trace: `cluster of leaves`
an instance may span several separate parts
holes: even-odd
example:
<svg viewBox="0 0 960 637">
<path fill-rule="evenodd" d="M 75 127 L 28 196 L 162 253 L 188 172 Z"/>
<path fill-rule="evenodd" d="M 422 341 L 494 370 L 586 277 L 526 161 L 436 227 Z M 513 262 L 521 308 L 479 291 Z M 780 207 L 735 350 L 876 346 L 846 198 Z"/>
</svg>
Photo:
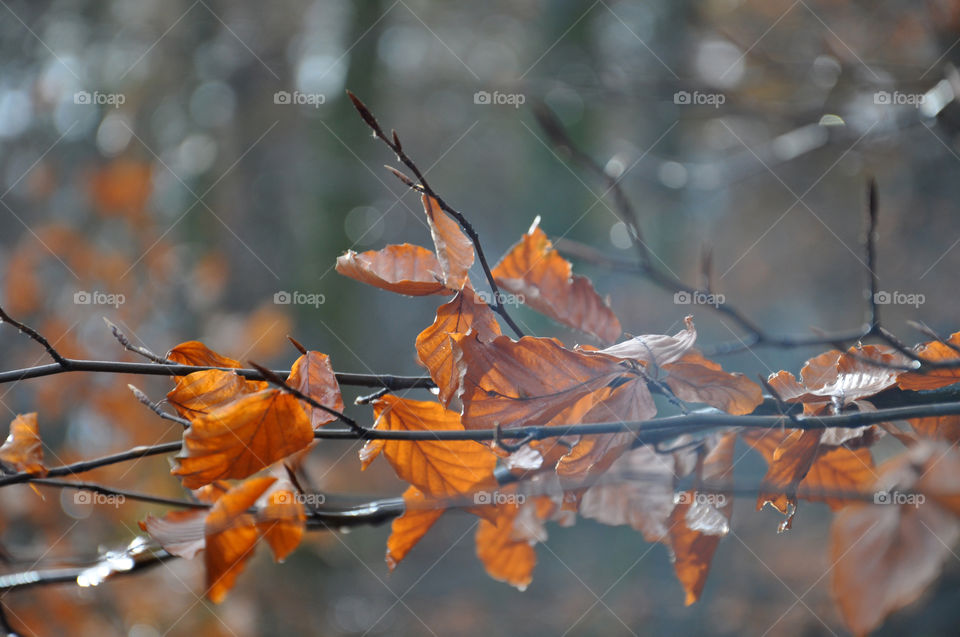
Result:
<svg viewBox="0 0 960 637">
<path fill-rule="evenodd" d="M 536 544 L 546 538 L 545 523 L 572 524 L 578 515 L 610 525 L 628 525 L 669 548 L 689 605 L 700 598 L 718 542 L 731 528 L 736 437 L 761 453 L 769 465 L 756 507 L 771 505 L 786 516 L 780 530 L 790 527 L 800 499 L 826 502 L 835 512 L 831 548 L 834 592 L 843 615 L 854 632 L 868 632 L 893 611 L 912 601 L 935 578 L 959 534 L 960 482 L 960 416 L 914 419 L 910 431 L 885 424 L 849 429 L 798 428 L 784 415 L 785 428 L 726 430 L 695 439 L 682 435 L 670 450 L 640 445 L 632 432 L 503 441 L 397 440 L 371 435 L 359 455 L 364 469 L 381 454 L 409 487 L 403 495 L 406 511 L 393 522 L 385 555 L 393 570 L 447 509 L 458 508 L 477 516 L 476 552 L 490 576 L 522 589 L 532 581 Z M 536 223 L 490 272 L 496 283 L 547 316 L 595 338 L 606 347 L 567 346 L 555 338 L 503 336 L 496 314 L 469 280 L 475 249 L 460 227 L 430 196 L 422 198 L 435 249 L 405 244 L 338 258 L 339 273 L 388 291 L 411 296 L 450 296 L 416 340 L 416 355 L 436 385 L 436 400 L 418 401 L 386 393 L 371 402 L 375 432 L 440 432 L 497 429 L 506 437 L 516 427 L 648 421 L 658 413 L 654 394 L 684 410 L 687 403 L 705 404 L 729 414 L 748 415 L 764 402 L 761 387 L 740 374 L 727 372 L 695 349 L 696 331 L 690 316 L 675 335 L 622 336 L 621 324 L 588 279 L 576 275 Z M 171 349 L 166 358 L 178 364 L 211 367 L 178 378 L 166 399 L 189 424 L 172 472 L 204 507 L 145 519 L 140 527 L 172 554 L 190 559 L 203 551 L 210 599 L 223 599 L 261 538 L 280 561 L 301 542 L 309 512 L 291 471 L 313 444 L 315 430 L 342 417 L 343 397 L 327 355 L 303 349 L 285 382 L 252 381 L 232 371 L 241 365 L 193 340 Z M 874 409 L 867 398 L 894 386 L 907 390 L 936 389 L 960 381 L 960 369 L 947 367 L 927 374 L 910 370 L 910 359 L 886 346 L 858 346 L 846 351 L 832 350 L 807 361 L 798 378 L 783 370 L 766 381 L 779 402 L 813 416 Z M 35 413 L 15 418 L 0 457 L 7 470 L 45 473 Z M 863 497 L 878 491 L 927 495 L 927 505 L 874 506 Z M 887 432 L 896 436 L 908 449 L 875 467 L 870 446 Z M 947 341 L 922 344 L 917 353 L 932 361 L 955 360 L 960 332 Z"/>
<path fill-rule="evenodd" d="M 399 295 L 448 297 L 414 342 L 417 359 L 435 384 L 434 399 L 421 402 L 384 391 L 370 401 L 374 425 L 367 429 L 345 416 L 341 390 L 328 356 L 302 348 L 286 380 L 264 371 L 259 380 L 234 372 L 242 365 L 194 340 L 178 345 L 166 354 L 166 362 L 203 368 L 177 378 L 166 399 L 187 427 L 172 472 L 192 494 L 197 506 L 141 521 L 141 528 L 171 555 L 190 559 L 203 552 L 209 599 L 223 600 L 261 539 L 279 562 L 299 546 L 314 508 L 294 476 L 322 427 L 341 419 L 364 445 L 358 456 L 363 470 L 382 455 L 407 487 L 404 512 L 393 521 L 386 552 L 387 565 L 393 570 L 449 508 L 477 515 L 476 554 L 490 575 L 523 590 L 532 580 L 537 544 L 546 539 L 546 524 L 572 525 L 578 516 L 611 525 L 628 525 L 669 550 L 689 605 L 701 596 L 718 543 L 731 529 L 737 438 L 761 454 L 769 467 L 758 492 L 757 509 L 769 505 L 784 515 L 779 531 L 790 529 L 800 500 L 825 502 L 834 512 L 831 547 L 833 593 L 846 623 L 858 634 L 871 631 L 890 613 L 916 599 L 936 577 L 960 533 L 960 416 L 915 418 L 904 429 L 889 423 L 846 429 L 812 427 L 818 416 L 876 409 L 868 399 L 891 388 L 910 391 L 938 389 L 960 381 L 958 364 L 916 370 L 916 357 L 935 364 L 960 360 L 960 333 L 918 346 L 914 358 L 893 347 L 868 345 L 829 351 L 808 360 L 797 377 L 783 370 L 764 381 L 783 413 L 782 428 L 720 428 L 703 435 L 678 434 L 669 449 L 640 444 L 634 424 L 649 421 L 666 405 L 686 413 L 692 403 L 737 416 L 751 415 L 765 400 L 760 386 L 741 374 L 728 372 L 695 348 L 697 332 L 690 316 L 679 333 L 624 336 L 620 321 L 589 280 L 576 274 L 536 222 L 492 269 L 479 259 L 494 295 L 478 293 L 469 274 L 479 250 L 463 221 L 427 193 L 421 199 L 434 249 L 407 244 L 340 256 L 335 267 L 340 274 Z M 569 346 L 555 338 L 502 334 L 501 318 L 515 328 L 498 299 L 501 290 L 598 344 Z M 42 478 L 47 474 L 35 414 L 16 416 L 0 455 L 3 470 Z M 611 433 L 540 435 L 511 433 L 597 423 L 622 425 Z M 872 446 L 888 434 L 906 448 L 877 466 Z M 875 493 L 912 495 L 887 506 L 873 506 Z M 492 442 L 470 437 L 479 430 L 498 432 Z M 420 432 L 421 437 L 390 436 L 392 432 Z"/>
</svg>

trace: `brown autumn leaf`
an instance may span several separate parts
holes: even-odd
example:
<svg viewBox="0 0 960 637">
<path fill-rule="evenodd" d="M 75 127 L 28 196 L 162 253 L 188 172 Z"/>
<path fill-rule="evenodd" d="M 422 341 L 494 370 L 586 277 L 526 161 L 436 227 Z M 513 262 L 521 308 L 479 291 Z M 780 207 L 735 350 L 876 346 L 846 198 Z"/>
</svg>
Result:
<svg viewBox="0 0 960 637">
<path fill-rule="evenodd" d="M 525 337 L 516 342 L 502 335 L 484 344 L 475 332 L 464 335 L 453 335 L 454 357 L 460 380 L 463 409 L 462 422 L 467 429 L 493 428 L 499 425 L 506 428 L 528 425 L 544 425 L 556 420 L 571 423 L 579 422 L 601 397 L 596 392 L 620 377 L 629 377 L 629 366 L 616 358 L 596 353 L 577 352 L 565 349 L 556 339 Z M 640 376 L 634 375 L 636 382 L 644 383 Z"/>
<path fill-rule="evenodd" d="M 953 415 L 918 418 L 908 420 L 909 424 L 920 436 L 934 439 L 945 440 L 952 443 L 956 443 L 960 442 L 960 416 Z"/>
<path fill-rule="evenodd" d="M 768 381 L 786 402 L 803 403 L 807 415 L 824 412 L 828 405 L 834 405 L 836 409 L 840 409 L 893 386 L 903 372 L 898 369 L 883 366 L 902 366 L 910 363 L 907 358 L 891 348 L 873 345 L 852 347 L 846 352 L 831 350 L 808 360 L 801 371 L 801 378 L 799 382 L 788 372 L 782 371 L 769 377 Z M 875 360 L 880 366 L 870 363 Z"/>
<path fill-rule="evenodd" d="M 751 381 L 742 374 L 725 372 L 720 365 L 703 357 L 693 346 L 697 336 L 692 317 L 688 316 L 684 318 L 685 328 L 673 336 L 665 335 L 641 335 L 602 350 L 584 352 L 635 361 L 645 367 L 649 376 L 664 381 L 682 401 L 705 403 L 732 414 L 740 415 L 752 412 L 762 401 L 762 391 L 759 385 Z"/>
<path fill-rule="evenodd" d="M 835 511 L 859 499 L 855 496 L 874 482 L 876 477 L 870 446 L 875 438 L 871 428 L 862 428 L 862 432 L 853 431 L 837 438 L 836 430 L 826 431 L 808 430 L 804 441 L 804 433 L 798 430 L 789 431 L 769 430 L 746 431 L 741 434 L 745 442 L 761 453 L 770 467 L 764 481 L 768 488 L 758 498 L 757 510 L 767 503 L 786 516 L 795 511 L 796 500 L 823 501 Z M 783 528 L 790 528 L 789 519 Z M 852 493 L 849 497 L 840 494 Z"/>
<path fill-rule="evenodd" d="M 196 416 L 184 434 L 182 450 L 172 474 L 181 477 L 186 488 L 198 488 L 218 479 L 245 478 L 278 460 L 308 446 L 313 439 L 313 430 L 306 414 L 295 397 L 276 389 L 266 389 L 255 393 L 245 395 L 208 412 Z"/>
<path fill-rule="evenodd" d="M 855 635 L 865 635 L 880 626 L 887 616 L 915 601 L 938 576 L 944 563 L 951 558 L 951 547 L 960 537 L 960 521 L 935 501 L 919 499 L 918 494 L 906 493 L 922 485 L 921 477 L 930 472 L 945 453 L 957 454 L 956 450 L 923 442 L 885 462 L 879 469 L 880 478 L 874 487 L 886 496 L 874 504 L 862 503 L 846 507 L 835 515 L 831 530 L 832 593 L 846 624 Z M 926 488 L 947 487 L 955 491 L 958 487 L 956 474 L 950 473 L 950 484 L 946 485 L 926 484 Z"/>
<path fill-rule="evenodd" d="M 931 369 L 923 372 L 908 372 L 901 375 L 897 381 L 900 388 L 910 390 L 927 390 L 936 389 L 953 384 L 960 381 L 960 367 L 954 368 Z M 924 359 L 937 362 L 956 361 L 960 358 L 960 354 L 948 345 L 935 340 L 921 345 L 916 348 L 916 354 Z M 960 332 L 955 332 L 946 341 L 951 345 L 960 347 Z"/>
<path fill-rule="evenodd" d="M 731 414 L 738 415 L 749 414 L 763 401 L 762 390 L 759 385 L 740 373 L 725 372 L 720 365 L 703 357 L 696 349 L 690 349 L 677 361 L 663 365 L 662 370 L 667 374 L 663 379 L 678 398 L 689 402 L 704 403 Z"/>
<path fill-rule="evenodd" d="M 765 504 L 769 504 L 786 517 L 779 527 L 780 532 L 791 528 L 797 505 L 797 487 L 806 476 L 813 464 L 817 454 L 822 430 L 793 430 L 784 437 L 773 453 L 763 483 L 766 487 L 760 492 L 757 502 L 757 510 L 762 509 Z"/>
<path fill-rule="evenodd" d="M 159 518 L 149 514 L 145 520 L 139 522 L 140 528 L 146 532 L 168 552 L 185 559 L 193 559 L 197 553 L 205 548 L 205 521 L 209 510 L 201 509 L 172 511 Z"/>
<path fill-rule="evenodd" d="M 247 560 L 251 557 L 260 535 L 255 517 L 247 512 L 276 479 L 272 477 L 260 477 L 248 480 L 232 488 L 216 501 L 206 518 L 204 527 L 205 543 L 204 559 L 206 569 L 207 597 L 215 603 L 221 602 L 234 584 L 237 577 L 243 569 Z"/>
<path fill-rule="evenodd" d="M 409 483 L 431 498 L 453 498 L 469 494 L 486 486 L 496 485 L 492 475 L 498 456 L 488 447 L 476 441 L 413 441 L 378 440 L 368 442 L 360 454 L 365 467 L 381 450 L 401 479 Z M 408 400 L 388 394 L 372 403 L 376 420 L 375 429 L 385 431 L 436 431 L 463 430 L 459 415 L 434 402 Z"/>
<path fill-rule="evenodd" d="M 10 432 L 6 440 L 0 448 L 0 463 L 7 470 L 13 472 L 25 472 L 39 476 L 46 476 L 47 470 L 43 463 L 43 448 L 38 429 L 37 412 L 33 412 L 26 414 L 17 414 L 10 425 Z"/>
<path fill-rule="evenodd" d="M 439 504 L 430 500 L 417 487 L 411 486 L 406 489 L 403 495 L 405 506 L 404 513 L 392 521 L 391 532 L 387 542 L 386 561 L 390 571 L 394 570 L 399 563 L 420 540 L 441 516 L 446 509 Z"/>
<path fill-rule="evenodd" d="M 452 334 L 464 334 L 473 329 L 481 341 L 488 341 L 501 334 L 499 325 L 493 312 L 486 303 L 477 298 L 473 291 L 468 287 L 458 292 L 453 299 L 438 308 L 434 323 L 419 334 L 416 340 L 417 361 L 427 369 L 440 390 L 439 399 L 442 404 L 449 405 L 459 387 L 459 378 L 456 374 L 450 340 Z"/>
<path fill-rule="evenodd" d="M 449 216 L 431 196 L 423 195 L 421 199 L 426 215 L 436 250 L 436 255 L 440 264 L 445 286 L 450 290 L 461 290 L 468 281 L 469 270 L 474 261 L 474 248 L 472 243 L 462 230 L 456 220 Z"/>
<path fill-rule="evenodd" d="M 167 353 L 166 358 L 178 364 L 197 366 L 219 367 L 226 368 L 237 368 L 241 367 L 239 362 L 215 352 L 199 341 L 187 341 L 176 346 Z"/>
<path fill-rule="evenodd" d="M 611 465 L 636 440 L 636 434 L 627 432 L 583 436 L 570 452 L 562 457 L 556 467 L 557 474 L 566 478 L 584 478 L 601 474 L 609 469 Z M 645 382 L 630 381 L 612 388 L 607 386 L 597 392 L 596 403 L 582 418 L 582 423 L 617 422 L 638 422 L 653 418 L 657 414 L 656 406 Z"/>
<path fill-rule="evenodd" d="M 526 539 L 518 539 L 514 524 L 520 509 L 516 504 L 506 503 L 495 507 L 495 522 L 485 519 L 480 520 L 475 537 L 477 555 L 489 575 L 496 580 L 505 582 L 524 591 L 532 580 L 532 573 L 536 563 L 536 554 L 532 543 Z"/>
<path fill-rule="evenodd" d="M 369 251 L 358 254 L 351 250 L 337 258 L 336 272 L 362 282 L 392 292 L 412 296 L 419 296 L 452 293 L 444 285 L 441 265 L 433 252 L 420 246 L 409 244 L 389 245 L 378 251 Z"/>
<path fill-rule="evenodd" d="M 612 343 L 621 335 L 622 329 L 617 318 L 608 305 L 595 290 L 588 278 L 572 274 L 572 265 L 555 250 L 546 235 L 537 225 L 538 219 L 528 232 L 501 260 L 492 271 L 497 284 L 506 291 L 521 297 L 523 303 L 561 323 L 595 336 L 602 342 Z"/>
<path fill-rule="evenodd" d="M 182 417 L 191 419 L 225 405 L 245 394 L 251 394 L 268 388 L 269 384 L 264 381 L 254 381 L 248 380 L 230 371 L 216 369 L 199 371 L 177 378 L 175 387 L 167 395 L 167 400 Z"/>
<path fill-rule="evenodd" d="M 656 334 L 635 336 L 627 340 L 598 351 L 604 354 L 615 356 L 619 358 L 636 360 L 655 369 L 678 360 L 688 351 L 692 348 L 696 340 L 697 335 L 692 316 L 686 316 L 684 320 L 685 328 L 672 336 Z"/>
<path fill-rule="evenodd" d="M 674 555 L 674 566 L 675 572 L 686 593 L 685 604 L 690 605 L 699 599 L 706 581 L 715 551 L 720 541 L 729 531 L 733 505 L 732 492 L 698 493 L 694 490 L 681 493 L 668 521 L 669 527 L 669 544 Z M 736 440 L 735 434 L 727 434 L 716 439 L 703 461 L 698 467 L 698 478 L 702 483 L 732 486 L 734 451 Z"/>
<path fill-rule="evenodd" d="M 624 452 L 598 480 L 597 484 L 586 490 L 580 501 L 579 512 L 581 516 L 608 525 L 628 525 L 641 533 L 647 542 L 668 542 L 670 516 L 675 507 L 674 481 L 689 474 L 693 467 L 692 454 L 689 450 L 671 453 L 658 453 L 650 447 L 643 446 Z"/>
<path fill-rule="evenodd" d="M 258 531 L 271 548 L 275 561 L 282 562 L 301 542 L 306 527 L 306 518 L 303 504 L 297 497 L 292 485 L 287 481 L 278 481 L 270 491 L 264 494 L 266 501 L 256 514 L 256 523 Z"/>
<path fill-rule="evenodd" d="M 344 405 L 340 388 L 333 369 L 327 355 L 316 351 L 310 351 L 296 359 L 286 383 L 321 404 L 334 410 L 343 413 Z M 336 416 L 305 403 L 301 403 L 301 407 L 310 415 L 311 426 L 315 429 L 337 419 Z"/>
</svg>

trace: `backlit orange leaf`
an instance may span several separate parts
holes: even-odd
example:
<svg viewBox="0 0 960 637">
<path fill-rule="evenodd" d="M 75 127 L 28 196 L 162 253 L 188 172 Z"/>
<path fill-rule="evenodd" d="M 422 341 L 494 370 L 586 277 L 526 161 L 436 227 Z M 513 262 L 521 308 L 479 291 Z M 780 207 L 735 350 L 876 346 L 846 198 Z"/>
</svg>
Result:
<svg viewBox="0 0 960 637">
<path fill-rule="evenodd" d="M 222 370 L 201 370 L 178 378 L 175 387 L 167 395 L 168 401 L 182 417 L 192 419 L 201 414 L 209 412 L 230 402 L 242 395 L 254 393 L 266 389 L 269 385 L 264 381 L 253 381 L 245 379 L 233 372 Z"/>
<path fill-rule="evenodd" d="M 391 527 L 391 533 L 387 542 L 386 561 L 391 572 L 406 555 L 420 540 L 441 516 L 445 510 L 440 504 L 432 503 L 417 487 L 409 486 L 403 495 L 405 509 L 403 515 L 393 520 Z"/>
<path fill-rule="evenodd" d="M 954 443 L 960 442 L 960 416 L 954 415 L 942 416 L 912 419 L 908 421 L 913 428 L 919 435 L 929 438 L 944 440 Z"/>
<path fill-rule="evenodd" d="M 763 400 L 761 387 L 742 374 L 725 372 L 720 365 L 703 357 L 697 350 L 689 350 L 677 361 L 663 365 L 662 370 L 667 373 L 664 380 L 679 399 L 690 402 L 705 403 L 728 413 L 736 415 L 750 414 Z"/>
<path fill-rule="evenodd" d="M 237 368 L 241 367 L 239 362 L 215 352 L 199 341 L 187 341 L 176 346 L 167 353 L 166 358 L 178 364 L 230 368 Z"/>
<path fill-rule="evenodd" d="M 728 492 L 716 491 L 705 493 L 690 491 L 681 494 L 676 505 L 669 518 L 669 543 L 674 556 L 674 570 L 686 593 L 685 604 L 690 605 L 699 599 L 706 581 L 715 551 L 721 538 L 729 532 L 733 503 L 732 489 Z M 699 467 L 698 479 L 707 484 L 732 485 L 734 452 L 736 437 L 733 433 L 719 438 L 709 451 Z"/>
<path fill-rule="evenodd" d="M 898 384 L 902 389 L 913 390 L 926 390 L 935 389 L 953 384 L 960 381 L 960 367 L 955 368 L 931 369 L 921 373 L 915 372 L 907 372 L 899 377 Z M 960 360 L 960 354 L 948 345 L 937 341 L 933 341 L 921 345 L 916 348 L 917 355 L 927 360 L 938 362 L 955 361 Z M 960 346 L 960 331 L 950 336 L 946 342 L 954 346 Z"/>
<path fill-rule="evenodd" d="M 788 372 L 782 371 L 770 377 L 768 381 L 785 401 L 803 403 L 807 414 L 820 413 L 830 404 L 841 408 L 893 386 L 903 372 L 891 366 L 904 366 L 910 362 L 905 356 L 888 347 L 869 345 L 860 347 L 852 347 L 846 352 L 831 350 L 808 360 L 801 371 L 801 378 L 799 382 Z M 877 361 L 881 366 L 875 365 L 870 361 Z"/>
<path fill-rule="evenodd" d="M 316 351 L 310 351 L 296 359 L 286 383 L 325 406 L 342 413 L 344 405 L 339 385 L 327 355 Z M 314 429 L 335 420 L 336 416 L 305 403 L 301 403 L 302 408 L 310 414 L 311 425 Z"/>
<path fill-rule="evenodd" d="M 656 406 L 644 381 L 630 381 L 612 388 L 608 386 L 598 391 L 595 397 L 596 403 L 582 418 L 582 423 L 613 422 L 634 422 L 648 420 L 656 415 Z M 568 478 L 583 478 L 605 472 L 610 466 L 632 443 L 637 437 L 631 432 L 583 436 L 570 452 L 563 457 L 556 466 L 558 475 Z"/>
<path fill-rule="evenodd" d="M 0 448 L 0 462 L 6 470 L 16 472 L 22 471 L 40 476 L 46 475 L 47 471 L 43 463 L 43 447 L 38 431 L 37 412 L 16 415 L 10 426 L 10 432 L 6 440 Z"/>
<path fill-rule="evenodd" d="M 524 591 L 532 580 L 532 573 L 536 563 L 536 554 L 532 543 L 525 539 L 516 539 L 514 525 L 519 509 L 517 505 L 507 503 L 496 507 L 496 523 L 481 518 L 475 536 L 477 556 L 483 564 L 488 574 L 495 579 L 505 582 Z"/>
<path fill-rule="evenodd" d="M 284 487 L 273 489 L 265 494 L 266 502 L 257 512 L 256 518 L 257 528 L 270 547 L 274 555 L 275 561 L 282 562 L 300 543 L 305 530 L 306 520 L 303 503 L 296 497 L 291 484 L 287 481 Z"/>
<path fill-rule="evenodd" d="M 490 428 L 500 425 L 506 428 L 527 425 L 543 425 L 555 420 L 575 424 L 602 398 L 595 392 L 621 376 L 628 377 L 628 366 L 615 358 L 601 354 L 577 352 L 565 349 L 556 339 L 527 337 L 514 341 L 505 336 L 500 336 L 487 343 L 482 342 L 475 332 L 465 335 L 454 335 L 454 359 L 461 378 L 464 426 L 469 429 Z"/>
<path fill-rule="evenodd" d="M 268 389 L 245 395 L 210 411 L 196 416 L 184 434 L 184 446 L 172 473 L 181 477 L 185 488 L 197 488 L 218 479 L 233 478 L 245 478 L 276 461 L 305 447 L 313 440 L 313 430 L 306 414 L 295 397 L 275 389 Z"/>
<path fill-rule="evenodd" d="M 670 514 L 669 523 L 669 540 L 674 556 L 674 570 L 686 593 L 685 604 L 690 605 L 699 599 L 708 575 L 713 556 L 721 538 L 726 532 L 726 519 L 711 505 L 697 501 L 695 492 L 689 491 L 680 495 L 679 502 Z M 723 532 L 715 532 L 718 526 L 723 527 Z M 701 529 L 707 529 L 712 532 L 706 532 Z"/>
<path fill-rule="evenodd" d="M 855 635 L 865 635 L 878 627 L 889 614 L 914 602 L 938 576 L 944 563 L 952 558 L 951 548 L 960 536 L 960 521 L 929 499 L 922 501 L 909 492 L 918 486 L 918 480 L 936 465 L 946 448 L 930 444 L 919 444 L 884 463 L 879 469 L 880 478 L 875 486 L 882 495 L 875 504 L 862 503 L 846 507 L 835 516 L 831 529 L 830 558 L 833 596 L 848 627 Z M 956 474 L 952 474 L 951 488 L 957 488 Z"/>
<path fill-rule="evenodd" d="M 232 587 L 253 551 L 259 538 L 259 533 L 255 516 L 247 512 L 276 479 L 272 477 L 261 477 L 248 480 L 232 488 L 215 503 L 206 518 L 204 529 L 205 539 L 204 558 L 206 569 L 208 599 L 216 603 L 221 602 Z"/>
<path fill-rule="evenodd" d="M 434 323 L 419 334 L 416 340 L 417 359 L 428 371 L 440 390 L 439 397 L 441 403 L 448 405 L 458 389 L 459 377 L 455 374 L 455 370 L 450 340 L 451 334 L 464 334 L 473 329 L 481 341 L 488 341 L 500 334 L 500 328 L 493 312 L 488 305 L 476 298 L 475 294 L 469 287 L 458 292 L 452 300 L 438 308 Z"/>
<path fill-rule="evenodd" d="M 472 242 L 463 232 L 457 222 L 441 209 L 438 203 L 431 197 L 425 195 L 421 197 L 436 250 L 436 254 L 442 270 L 444 283 L 449 290 L 461 290 L 467 282 L 469 270 L 474 260 L 474 250 Z"/>
<path fill-rule="evenodd" d="M 492 474 L 497 459 L 496 454 L 488 447 L 476 441 L 408 441 L 386 440 L 373 442 L 383 453 L 401 479 L 410 483 L 429 497 L 438 498 L 462 496 L 494 483 Z M 377 421 L 374 429 L 390 431 L 463 430 L 459 415 L 437 403 L 404 399 L 389 394 L 372 403 Z"/>
<path fill-rule="evenodd" d="M 420 246 L 409 244 L 389 245 L 378 251 L 369 251 L 359 254 L 351 250 L 337 258 L 336 272 L 356 280 L 392 292 L 413 296 L 450 293 L 444 285 L 441 266 L 434 253 Z"/>
<path fill-rule="evenodd" d="M 642 533 L 645 540 L 649 542 L 668 541 L 670 516 L 675 507 L 674 481 L 689 473 L 693 467 L 681 456 L 690 455 L 684 452 L 662 454 L 644 445 L 626 452 L 599 478 L 598 483 L 585 491 L 580 503 L 579 512 L 582 517 L 610 525 L 628 525 Z"/>
<path fill-rule="evenodd" d="M 796 493 L 797 487 L 809 471 L 816 457 L 822 430 L 793 430 L 785 437 L 774 451 L 766 474 L 763 481 L 766 486 L 758 497 L 757 510 L 761 509 L 765 504 L 769 504 L 787 517 L 780 527 L 781 531 L 791 528 L 792 520 L 796 510 L 797 500 Z"/>
<path fill-rule="evenodd" d="M 501 260 L 491 272 L 501 288 L 522 298 L 523 303 L 564 324 L 593 335 L 605 343 L 613 343 L 623 333 L 618 319 L 587 278 L 572 274 L 572 265 L 555 250 L 546 235 L 535 223 L 529 231 Z"/>
</svg>

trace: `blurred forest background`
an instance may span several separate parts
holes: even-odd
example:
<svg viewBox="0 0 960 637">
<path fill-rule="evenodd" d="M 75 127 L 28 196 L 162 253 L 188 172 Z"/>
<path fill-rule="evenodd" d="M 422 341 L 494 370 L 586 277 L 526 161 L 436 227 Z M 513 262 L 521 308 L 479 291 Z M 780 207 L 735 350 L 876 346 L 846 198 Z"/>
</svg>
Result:
<svg viewBox="0 0 960 637">
<path fill-rule="evenodd" d="M 876 176 L 880 194 L 880 289 L 923 297 L 923 304 L 884 305 L 884 322 L 910 343 L 921 339 L 905 322 L 917 319 L 946 335 L 960 328 L 955 276 L 960 261 L 960 140 L 959 1 L 756 0 L 445 3 L 431 0 L 279 2 L 202 0 L 0 1 L 0 299 L 10 314 L 36 327 L 70 357 L 131 360 L 105 328 L 103 315 L 158 354 L 183 340 L 200 339 L 227 356 L 283 367 L 296 357 L 285 335 L 330 355 L 337 371 L 418 374 L 413 338 L 433 320 L 438 298 L 404 299 L 340 277 L 332 270 L 337 254 L 395 243 L 430 243 L 419 201 L 381 167 L 393 160 L 357 116 L 343 92 L 350 88 L 402 141 L 437 190 L 473 222 L 494 261 L 540 216 L 547 234 L 593 245 L 607 255 L 634 258 L 602 183 L 567 163 L 536 124 L 530 108 L 538 101 L 555 111 L 578 145 L 620 180 L 640 214 L 646 240 L 663 265 L 689 282 L 699 284 L 701 253 L 711 250 L 716 290 L 774 333 L 855 328 L 864 321 L 863 209 L 866 179 Z M 6 597 L 13 621 L 40 634 L 116 635 L 459 634 L 843 634 L 828 594 L 827 508 L 806 502 L 788 534 L 776 535 L 777 514 L 738 502 L 732 533 L 720 546 L 702 601 L 687 609 L 664 547 L 644 544 L 638 532 L 581 521 L 571 529 L 552 528 L 530 588 L 524 594 L 488 579 L 473 554 L 470 515 L 446 517 L 392 574 L 383 562 L 387 527 L 312 534 L 285 565 L 274 565 L 262 550 L 225 603 L 216 607 L 202 600 L 202 564 L 180 561 L 90 590 L 65 586 Z M 67 461 L 179 437 L 180 431 L 148 413 L 125 388 L 131 381 L 158 399 L 172 386 L 165 379 L 83 374 L 19 382 L 0 393 L 5 416 L 37 410 L 50 461 Z M 15 486 L 0 490 L 0 539 L 12 569 L 96 557 L 98 547 L 122 546 L 138 532 L 136 521 L 159 507 L 80 505 L 69 492 Z M 702 346 L 736 339 L 734 326 L 706 307 L 682 304 L 641 279 L 576 261 L 577 272 L 591 276 L 630 333 L 674 333 L 688 312 L 695 316 Z M 330 442 L 312 454 L 307 468 L 318 487 L 334 492 L 395 496 L 402 488 L 385 462 L 361 474 L 354 444 Z M 935 591 L 889 621 L 881 634 L 956 634 L 960 560 L 950 562 Z M 177 497 L 181 490 L 161 458 L 101 470 L 90 479 Z M 718 360 L 749 376 L 799 368 L 816 350 L 755 349 Z M 0 350 L 3 370 L 47 362 L 34 343 L 2 328 Z M 532 332 L 576 344 L 585 338 L 521 308 L 513 311 Z M 759 481 L 765 465 L 751 453 L 738 465 L 738 479 Z M 323 295 L 319 306 L 274 303 L 277 292 Z M 367 423 L 370 410 L 352 407 L 348 413 Z"/>
</svg>

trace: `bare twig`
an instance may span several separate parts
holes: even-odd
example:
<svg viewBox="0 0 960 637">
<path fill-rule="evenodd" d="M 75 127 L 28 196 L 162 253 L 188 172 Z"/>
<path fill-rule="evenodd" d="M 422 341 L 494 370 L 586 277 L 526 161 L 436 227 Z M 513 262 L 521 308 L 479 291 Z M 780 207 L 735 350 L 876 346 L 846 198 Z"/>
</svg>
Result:
<svg viewBox="0 0 960 637">
<path fill-rule="evenodd" d="M 167 413 L 160 407 L 159 403 L 152 402 L 147 395 L 132 384 L 128 384 L 128 387 L 132 392 L 139 402 L 143 404 L 156 414 L 162 418 L 179 424 L 185 428 L 189 427 L 191 424 L 189 420 Z"/>
<path fill-rule="evenodd" d="M 127 350 L 135 353 L 156 363 L 167 364 L 174 364 L 173 361 L 157 355 L 145 347 L 133 345 L 119 327 L 112 322 L 107 317 L 102 317 L 114 336 L 123 347 Z"/>
<path fill-rule="evenodd" d="M 500 301 L 501 297 L 499 287 L 494 278 L 481 244 L 480 237 L 465 216 L 447 204 L 430 186 L 417 166 L 406 154 L 395 130 L 388 139 L 379 123 L 362 101 L 351 92 L 346 92 L 364 121 L 374 133 L 375 137 L 379 139 L 395 153 L 399 161 L 415 175 L 418 184 L 398 171 L 391 171 L 409 188 L 432 197 L 445 212 L 454 218 L 473 243 L 479 262 L 492 292 L 491 308 L 508 324 L 519 338 L 525 334 L 514 321 Z"/>
</svg>

